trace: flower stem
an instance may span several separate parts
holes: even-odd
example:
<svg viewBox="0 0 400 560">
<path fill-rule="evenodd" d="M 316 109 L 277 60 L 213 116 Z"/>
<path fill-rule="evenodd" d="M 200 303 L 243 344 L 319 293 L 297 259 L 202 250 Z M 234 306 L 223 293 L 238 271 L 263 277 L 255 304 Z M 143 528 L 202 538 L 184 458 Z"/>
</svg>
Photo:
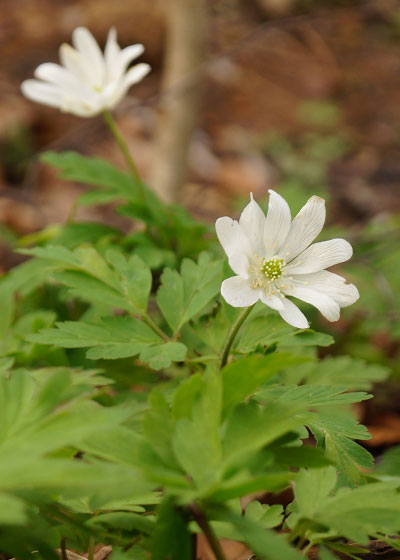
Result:
<svg viewBox="0 0 400 560">
<path fill-rule="evenodd" d="M 132 157 L 126 142 L 112 115 L 110 111 L 104 109 L 103 116 L 105 121 L 108 127 L 115 139 L 122 153 L 128 168 L 131 174 L 138 186 L 143 199 L 144 194 L 143 189 L 143 184 L 140 178 L 140 176 L 135 163 Z"/>
<path fill-rule="evenodd" d="M 193 518 L 197 523 L 203 532 L 203 533 L 215 556 L 215 560 L 226 560 L 226 559 L 220 544 L 212 528 L 203 512 L 196 503 L 194 503 L 189 506 L 189 510 Z"/>
<path fill-rule="evenodd" d="M 229 355 L 230 350 L 232 345 L 241 326 L 250 313 L 254 306 L 246 307 L 238 317 L 232 327 L 230 331 L 227 339 L 224 346 L 220 366 L 220 370 L 226 365 Z"/>
<path fill-rule="evenodd" d="M 165 332 L 160 329 L 157 324 L 153 321 L 149 315 L 145 314 L 142 317 L 143 321 L 156 333 L 167 342 L 171 341 L 170 340 L 170 339 Z"/>
</svg>

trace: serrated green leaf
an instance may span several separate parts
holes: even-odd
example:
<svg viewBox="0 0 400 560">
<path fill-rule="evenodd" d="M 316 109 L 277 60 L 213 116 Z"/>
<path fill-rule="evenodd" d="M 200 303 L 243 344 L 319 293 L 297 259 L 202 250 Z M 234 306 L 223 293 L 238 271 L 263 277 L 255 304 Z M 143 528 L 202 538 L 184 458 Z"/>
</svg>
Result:
<svg viewBox="0 0 400 560">
<path fill-rule="evenodd" d="M 60 153 L 49 151 L 41 155 L 41 161 L 58 168 L 62 178 L 84 183 L 105 188 L 112 193 L 114 198 L 119 198 L 136 199 L 139 194 L 139 189 L 138 182 L 134 181 L 132 177 L 124 173 L 109 163 L 97 157 L 87 157 L 72 151 L 68 151 Z"/>
<path fill-rule="evenodd" d="M 145 264 L 139 256 L 133 255 L 127 260 L 121 253 L 114 250 L 108 250 L 106 256 L 108 261 L 118 272 L 120 276 L 120 282 L 121 290 L 124 296 L 131 304 L 132 310 L 142 314 L 146 312 L 149 295 L 151 290 L 152 278 L 149 267 Z"/>
<path fill-rule="evenodd" d="M 56 323 L 56 329 L 44 329 L 40 333 L 30 336 L 29 340 L 43 344 L 50 344 L 66 348 L 78 348 L 91 347 L 86 356 L 92 359 L 115 359 L 137 355 L 145 348 L 162 340 L 152 329 L 142 322 L 132 317 L 124 316 L 102 318 L 99 324 L 93 324 L 82 322 L 72 322 Z"/>
<path fill-rule="evenodd" d="M 261 385 L 267 381 L 280 370 L 295 363 L 299 364 L 308 359 L 301 356 L 293 356 L 288 354 L 274 353 L 264 356 L 254 355 L 234 362 L 223 369 L 221 373 L 223 382 L 223 393 L 224 411 L 226 412 L 238 404 L 242 402 L 249 396 L 253 394 Z"/>
<path fill-rule="evenodd" d="M 148 362 L 151 368 L 158 370 L 169 367 L 173 361 L 176 362 L 182 362 L 185 358 L 187 352 L 187 348 L 184 344 L 177 342 L 168 342 L 144 348 L 140 354 L 140 360 L 144 362 Z"/>
<path fill-rule="evenodd" d="M 157 301 L 158 305 L 174 334 L 180 330 L 183 325 L 204 309 L 204 308 L 219 291 L 221 279 L 221 269 L 222 265 L 220 261 L 211 261 L 205 253 L 199 259 L 198 264 L 188 259 L 184 259 L 181 268 L 181 274 L 174 270 L 166 268 L 161 277 L 161 285 L 157 293 Z"/>
<path fill-rule="evenodd" d="M 316 437 L 318 444 L 324 446 L 327 458 L 337 465 L 343 480 L 351 485 L 363 481 L 363 476 L 359 468 L 370 469 L 373 467 L 373 457 L 367 450 L 352 440 L 357 439 L 365 440 L 371 437 L 367 429 L 350 416 L 342 415 L 335 413 L 320 413 L 314 416 L 312 420 L 308 425 Z"/>
<path fill-rule="evenodd" d="M 372 398 L 372 396 L 362 392 L 352 393 L 346 393 L 346 387 L 342 387 L 338 386 L 334 387 L 313 385 L 289 386 L 280 386 L 274 385 L 257 392 L 257 398 L 260 402 L 277 401 L 290 403 L 293 402 L 303 403 L 309 406 L 317 407 L 346 404 L 351 404 Z"/>
</svg>

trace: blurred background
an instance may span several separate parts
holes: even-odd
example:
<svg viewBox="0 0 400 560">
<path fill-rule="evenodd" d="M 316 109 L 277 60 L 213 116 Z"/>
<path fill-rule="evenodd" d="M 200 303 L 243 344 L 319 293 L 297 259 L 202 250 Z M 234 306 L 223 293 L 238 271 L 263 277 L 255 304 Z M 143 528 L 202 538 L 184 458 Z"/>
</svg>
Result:
<svg viewBox="0 0 400 560">
<path fill-rule="evenodd" d="M 165 200 L 181 202 L 196 217 L 210 223 L 222 215 L 236 216 L 251 193 L 267 208 L 267 188 L 275 187 L 297 212 L 309 196 L 318 194 L 328 200 L 328 225 L 324 237 L 342 236 L 352 241 L 356 257 L 344 267 L 345 275 L 357 284 L 362 295 L 359 303 L 344 311 L 342 319 L 333 325 L 314 315 L 314 328 L 333 333 L 337 342 L 333 351 L 392 368 L 394 384 L 378 387 L 375 407 L 385 409 L 379 416 L 371 412 L 372 446 L 400 442 L 399 396 L 400 310 L 398 294 L 400 277 L 400 0 L 95 0 L 0 0 L 0 54 L 0 271 L 6 271 L 22 259 L 12 251 L 29 235 L 52 223 L 63 223 L 84 186 L 63 181 L 36 159 L 42 150 L 75 150 L 88 155 L 95 154 L 124 166 L 101 118 L 80 119 L 28 101 L 20 93 L 20 85 L 41 62 L 58 61 L 58 48 L 62 42 L 70 42 L 72 30 L 80 24 L 89 28 L 103 48 L 109 28 L 115 25 L 121 47 L 140 42 L 146 49 L 140 60 L 151 64 L 153 72 L 133 89 L 114 113 L 142 175 Z M 105 206 L 77 211 L 79 219 L 100 220 L 125 227 L 124 221 Z"/>
</svg>

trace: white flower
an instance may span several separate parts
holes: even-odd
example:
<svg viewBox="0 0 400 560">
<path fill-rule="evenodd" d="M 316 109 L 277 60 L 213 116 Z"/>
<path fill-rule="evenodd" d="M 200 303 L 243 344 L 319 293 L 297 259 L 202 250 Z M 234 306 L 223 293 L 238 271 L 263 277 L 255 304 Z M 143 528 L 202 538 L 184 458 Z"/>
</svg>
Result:
<svg viewBox="0 0 400 560">
<path fill-rule="evenodd" d="M 324 269 L 350 259 L 352 255 L 352 246 L 342 238 L 311 244 L 321 231 L 325 220 L 325 201 L 317 196 L 312 196 L 292 221 L 288 203 L 278 194 L 270 189 L 270 198 L 267 217 L 253 198 L 243 211 L 238 222 L 228 217 L 219 218 L 216 223 L 216 231 L 220 242 L 228 256 L 230 267 L 238 275 L 227 279 L 221 285 L 221 294 L 228 303 L 235 307 L 248 307 L 260 300 L 273 309 L 278 311 L 283 319 L 291 325 L 298 328 L 307 328 L 309 324 L 305 316 L 287 296 L 293 296 L 313 305 L 331 322 L 339 319 L 341 307 L 349 306 L 359 298 L 358 290 L 354 285 L 346 283 L 345 279 Z"/>
<path fill-rule="evenodd" d="M 118 104 L 127 92 L 130 86 L 138 82 L 147 75 L 150 70 L 150 65 L 142 63 L 134 66 L 127 70 L 128 66 L 132 61 L 143 53 L 143 45 L 139 44 L 120 49 L 116 40 L 116 31 L 113 27 L 109 32 L 104 54 L 100 50 L 99 46 L 90 31 L 83 27 L 79 27 L 73 31 L 73 40 L 74 48 L 67 44 L 61 45 L 59 53 L 62 65 L 51 63 L 40 64 L 35 71 L 36 80 L 32 79 L 24 81 L 21 86 L 23 94 L 28 98 L 36 102 L 58 108 L 62 111 L 74 114 L 81 117 L 90 117 L 98 114 L 104 110 L 113 108 Z"/>
</svg>

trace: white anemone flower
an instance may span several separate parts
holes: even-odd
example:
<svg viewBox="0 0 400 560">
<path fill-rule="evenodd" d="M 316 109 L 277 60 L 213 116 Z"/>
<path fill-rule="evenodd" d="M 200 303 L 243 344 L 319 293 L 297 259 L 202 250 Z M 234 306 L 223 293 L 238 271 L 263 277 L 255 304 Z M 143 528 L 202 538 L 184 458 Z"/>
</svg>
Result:
<svg viewBox="0 0 400 560">
<path fill-rule="evenodd" d="M 347 284 L 344 278 L 325 269 L 348 260 L 352 255 L 352 246 L 343 239 L 334 239 L 311 244 L 323 228 L 325 217 L 325 201 L 317 196 L 312 196 L 292 221 L 288 203 L 278 194 L 271 189 L 267 217 L 251 195 L 251 200 L 241 214 L 239 221 L 235 221 L 228 217 L 219 218 L 216 223 L 216 231 L 220 242 L 228 257 L 230 266 L 237 275 L 227 279 L 222 283 L 221 294 L 228 303 L 235 307 L 248 307 L 260 300 L 269 307 L 279 312 L 282 318 L 291 325 L 298 328 L 308 328 L 309 324 L 303 313 L 287 296 L 292 296 L 313 305 L 330 321 L 338 321 L 340 314 L 340 308 L 352 305 L 359 297 L 358 289 L 352 284 Z"/>
<path fill-rule="evenodd" d="M 59 51 L 61 64 L 49 63 L 43 63 L 37 67 L 34 74 L 37 79 L 25 80 L 21 86 L 23 94 L 28 98 L 36 102 L 58 108 L 62 111 L 82 117 L 92 117 L 107 109 L 111 109 L 119 103 L 128 91 L 129 87 L 143 79 L 150 70 L 150 65 L 143 63 L 138 64 L 128 69 L 129 64 L 144 52 L 143 45 L 137 44 L 121 49 L 116 41 L 116 31 L 113 27 L 109 32 L 104 55 L 90 31 L 83 27 L 78 27 L 73 32 L 72 42 L 75 48 L 67 44 L 62 44 Z"/>
</svg>

